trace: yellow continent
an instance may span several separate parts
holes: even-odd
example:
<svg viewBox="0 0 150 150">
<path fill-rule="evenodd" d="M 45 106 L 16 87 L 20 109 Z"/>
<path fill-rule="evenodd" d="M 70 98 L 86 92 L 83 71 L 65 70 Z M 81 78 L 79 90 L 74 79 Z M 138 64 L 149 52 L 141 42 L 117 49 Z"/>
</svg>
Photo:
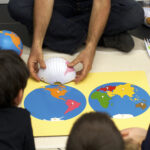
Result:
<svg viewBox="0 0 150 150">
<path fill-rule="evenodd" d="M 135 94 L 134 90 L 134 87 L 131 87 L 131 84 L 127 83 L 127 84 L 115 86 L 117 87 L 112 91 L 107 91 L 107 93 L 109 97 L 114 97 L 112 96 L 118 95 L 122 98 L 126 95 L 131 98 L 132 97 L 133 97 L 134 92 Z"/>
</svg>

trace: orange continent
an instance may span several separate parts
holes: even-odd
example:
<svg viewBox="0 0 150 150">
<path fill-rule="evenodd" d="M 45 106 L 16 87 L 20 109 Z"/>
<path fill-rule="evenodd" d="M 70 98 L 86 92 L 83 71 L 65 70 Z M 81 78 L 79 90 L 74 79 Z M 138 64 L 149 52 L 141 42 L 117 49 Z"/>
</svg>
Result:
<svg viewBox="0 0 150 150">
<path fill-rule="evenodd" d="M 22 49 L 18 46 L 21 44 L 20 39 L 15 33 L 11 32 L 12 33 L 5 33 L 6 36 L 10 36 L 12 40 L 12 41 L 17 48 L 21 51 L 21 52 L 20 56 L 22 53 L 23 49 Z"/>
</svg>

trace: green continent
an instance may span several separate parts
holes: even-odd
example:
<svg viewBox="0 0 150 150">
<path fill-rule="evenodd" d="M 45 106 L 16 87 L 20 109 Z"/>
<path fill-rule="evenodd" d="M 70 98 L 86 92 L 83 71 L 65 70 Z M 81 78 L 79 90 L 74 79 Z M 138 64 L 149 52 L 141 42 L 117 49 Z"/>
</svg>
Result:
<svg viewBox="0 0 150 150">
<path fill-rule="evenodd" d="M 106 93 L 102 93 L 102 92 L 97 91 L 95 92 L 91 95 L 92 100 L 93 99 L 97 99 L 102 107 L 105 108 L 107 108 L 109 104 L 109 100 L 111 100 L 111 99 Z"/>
</svg>

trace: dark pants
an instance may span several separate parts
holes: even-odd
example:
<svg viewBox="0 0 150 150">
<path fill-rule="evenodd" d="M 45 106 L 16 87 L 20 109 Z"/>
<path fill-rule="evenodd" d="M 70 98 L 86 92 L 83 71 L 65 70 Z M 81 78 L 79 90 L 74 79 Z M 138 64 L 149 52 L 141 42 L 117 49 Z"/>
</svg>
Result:
<svg viewBox="0 0 150 150">
<path fill-rule="evenodd" d="M 76 50 L 86 39 L 88 32 L 88 28 L 92 5 L 93 0 L 55 0 L 54 8 L 52 16 L 44 41 L 44 45 L 48 46 L 49 48 L 57 51 L 71 54 L 76 52 Z M 139 4 L 133 0 L 111 0 L 111 11 L 106 28 L 105 29 L 103 36 L 110 36 L 118 34 L 137 27 L 138 25 L 142 24 L 144 19 L 144 15 L 143 10 Z M 34 0 L 10 0 L 8 7 L 11 16 L 16 20 L 26 25 L 29 31 L 32 32 L 33 30 L 33 6 Z"/>
</svg>

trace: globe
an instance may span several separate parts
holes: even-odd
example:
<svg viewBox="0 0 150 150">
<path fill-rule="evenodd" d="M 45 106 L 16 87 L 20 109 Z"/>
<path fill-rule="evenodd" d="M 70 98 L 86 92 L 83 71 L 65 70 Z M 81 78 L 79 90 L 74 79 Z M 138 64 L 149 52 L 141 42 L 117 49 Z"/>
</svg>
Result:
<svg viewBox="0 0 150 150">
<path fill-rule="evenodd" d="M 143 113 L 149 108 L 150 104 L 150 97 L 148 93 L 143 89 L 135 85 L 128 83 L 118 82 L 114 82 L 112 83 L 108 83 L 100 86 L 94 89 L 91 93 L 89 97 L 89 103 L 92 108 L 96 111 L 105 112 L 109 114 L 112 118 L 116 118 L 120 119 L 127 118 L 135 117 Z"/>
<path fill-rule="evenodd" d="M 55 121 L 66 120 L 70 119 L 76 116 L 81 113 L 84 109 L 86 105 L 86 99 L 84 95 L 81 92 L 74 88 L 68 86 L 60 85 L 47 85 L 49 86 L 42 87 L 34 90 L 29 93 L 26 97 L 24 101 L 24 106 L 31 114 L 34 117 L 41 120 Z"/>
<path fill-rule="evenodd" d="M 23 51 L 23 46 L 22 42 L 20 38 L 16 33 L 6 30 L 1 30 L 0 33 L 0 49 L 5 50 L 12 50 L 16 52 L 17 54 L 21 56 Z"/>
</svg>

